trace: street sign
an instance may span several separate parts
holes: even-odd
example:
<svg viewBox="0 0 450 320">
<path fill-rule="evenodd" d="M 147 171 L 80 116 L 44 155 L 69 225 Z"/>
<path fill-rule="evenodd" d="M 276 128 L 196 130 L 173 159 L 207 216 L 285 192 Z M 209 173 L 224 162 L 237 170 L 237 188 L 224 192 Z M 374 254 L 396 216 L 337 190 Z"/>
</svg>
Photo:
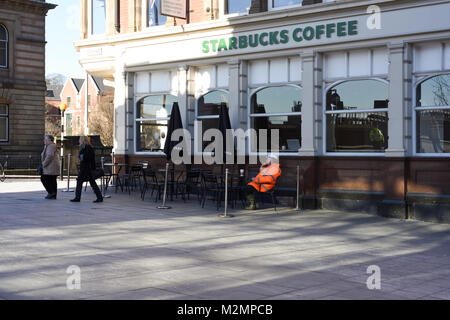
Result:
<svg viewBox="0 0 450 320">
<path fill-rule="evenodd" d="M 161 13 L 162 15 L 174 17 L 179 18 L 186 19 L 187 14 L 186 9 L 186 0 L 160 0 L 161 2 Z"/>
</svg>

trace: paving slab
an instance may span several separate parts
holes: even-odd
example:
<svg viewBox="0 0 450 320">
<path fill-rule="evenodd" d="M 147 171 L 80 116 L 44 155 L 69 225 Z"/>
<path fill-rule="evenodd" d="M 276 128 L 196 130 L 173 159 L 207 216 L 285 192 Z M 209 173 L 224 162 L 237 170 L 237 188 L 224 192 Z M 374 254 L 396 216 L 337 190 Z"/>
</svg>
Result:
<svg viewBox="0 0 450 320">
<path fill-rule="evenodd" d="M 45 200 L 45 191 L 39 181 L 7 180 L 0 187 L 0 299 L 44 299 L 185 300 L 200 299 L 301 300 L 322 299 L 355 300 L 450 299 L 450 225 L 407 220 L 389 219 L 363 213 L 325 210 L 306 210 L 297 212 L 291 208 L 280 208 L 276 214 L 271 208 L 254 211 L 230 209 L 235 218 L 222 219 L 211 200 L 202 209 L 196 200 L 184 201 L 179 199 L 169 203 L 173 209 L 161 211 L 155 207 L 159 204 L 148 197 L 142 202 L 137 191 L 131 194 L 107 191 L 112 196 L 102 203 L 94 204 L 95 195 L 89 187 L 83 194 L 81 203 L 70 203 L 73 193 L 58 192 L 58 200 Z M 373 274 L 367 270 L 372 266 L 379 267 L 381 289 L 369 290 L 366 283 Z M 68 271 L 70 266 L 77 266 L 79 270 L 80 289 L 70 289 L 67 285 L 75 274 Z"/>
</svg>

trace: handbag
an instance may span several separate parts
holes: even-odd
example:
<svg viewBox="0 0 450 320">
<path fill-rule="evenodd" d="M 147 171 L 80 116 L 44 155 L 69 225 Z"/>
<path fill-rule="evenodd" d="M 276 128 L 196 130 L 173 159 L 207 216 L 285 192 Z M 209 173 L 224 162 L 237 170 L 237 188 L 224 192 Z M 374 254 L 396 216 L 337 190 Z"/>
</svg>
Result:
<svg viewBox="0 0 450 320">
<path fill-rule="evenodd" d="M 39 175 L 43 175 L 43 169 L 42 164 L 39 164 L 38 168 L 37 169 L 37 174 Z"/>
<path fill-rule="evenodd" d="M 104 170 L 101 168 L 96 168 L 91 171 L 91 175 L 93 179 L 97 179 L 100 178 L 104 176 Z"/>
</svg>

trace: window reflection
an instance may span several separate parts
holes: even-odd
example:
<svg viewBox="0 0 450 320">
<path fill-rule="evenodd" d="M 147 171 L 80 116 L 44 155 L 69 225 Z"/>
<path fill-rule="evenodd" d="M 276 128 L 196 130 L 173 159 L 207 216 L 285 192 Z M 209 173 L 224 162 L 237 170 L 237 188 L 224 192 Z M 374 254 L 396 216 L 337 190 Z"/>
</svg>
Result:
<svg viewBox="0 0 450 320">
<path fill-rule="evenodd" d="M 417 123 L 417 151 L 420 153 L 450 153 L 450 108 L 445 110 L 432 110 L 418 111 L 416 119 Z"/>
<path fill-rule="evenodd" d="M 165 94 L 161 95 L 148 96 L 138 102 L 137 118 L 160 118 L 160 117 L 164 118 L 169 117 L 172 109 L 173 103 L 177 101 L 177 97 L 170 95 Z"/>
<path fill-rule="evenodd" d="M 226 104 L 227 108 L 229 108 L 229 93 L 224 91 L 219 90 L 215 90 L 208 93 L 202 96 L 198 100 L 197 109 L 198 121 L 201 122 L 202 128 L 202 137 L 206 131 L 206 130 L 219 127 L 219 119 L 220 107 L 222 103 Z M 202 151 L 203 149 L 212 142 L 210 141 L 203 141 Z"/>
<path fill-rule="evenodd" d="M 155 152 L 162 151 L 165 143 L 169 120 L 172 108 L 174 102 L 177 102 L 177 97 L 169 94 L 163 94 L 148 96 L 142 99 L 137 103 L 136 118 L 136 151 L 146 151 Z"/>
<path fill-rule="evenodd" d="M 288 85 L 282 86 L 268 87 L 261 90 L 252 95 L 251 100 L 251 127 L 256 130 L 259 136 L 259 129 L 267 129 L 267 146 L 260 146 L 258 141 L 256 146 L 252 146 L 253 150 L 264 151 L 268 148 L 274 147 L 271 140 L 271 130 L 278 130 L 279 138 L 277 150 L 270 150 L 280 152 L 297 152 L 301 145 L 301 121 L 302 99 L 302 92 L 300 87 Z M 259 114 L 265 114 L 268 116 L 262 116 Z M 258 149 L 261 147 L 265 149 L 262 150 Z"/>
<path fill-rule="evenodd" d="M 168 120 L 150 120 L 152 121 L 138 122 L 137 131 L 138 151 L 149 151 L 154 152 L 163 151 L 164 146 L 167 132 L 168 124 Z"/>
<path fill-rule="evenodd" d="M 382 152 L 387 148 L 388 116 L 387 112 L 373 113 L 364 112 L 362 113 L 349 113 L 327 114 L 326 118 L 327 122 L 327 152 Z"/>
<path fill-rule="evenodd" d="M 201 116 L 215 115 L 219 115 L 221 103 L 226 103 L 227 107 L 229 102 L 229 93 L 222 91 L 217 90 L 208 93 L 200 97 L 198 101 L 198 115 Z"/>
<path fill-rule="evenodd" d="M 92 14 L 93 22 L 92 33 L 95 34 L 103 34 L 105 33 L 106 25 L 106 7 L 105 0 L 93 0 L 92 3 Z"/>
<path fill-rule="evenodd" d="M 154 26 L 163 25 L 167 22 L 167 17 L 161 14 L 160 10 L 161 8 L 160 4 L 160 0 L 148 0 L 147 10 L 148 22 L 148 26 Z"/>
<path fill-rule="evenodd" d="M 417 86 L 417 93 L 416 97 L 417 101 L 417 106 L 450 106 L 450 74 L 442 75 L 431 78 L 423 82 Z"/>
<path fill-rule="evenodd" d="M 383 82 L 375 80 L 361 80 L 357 81 L 346 81 L 334 87 L 327 92 L 327 97 L 326 110 L 362 110 L 387 108 L 389 102 L 387 98 L 388 96 L 388 85 Z"/>
<path fill-rule="evenodd" d="M 272 0 L 273 6 L 274 8 L 279 7 L 286 6 L 290 6 L 303 3 L 302 2 L 302 0 Z"/>
<path fill-rule="evenodd" d="M 265 151 L 280 152 L 298 152 L 301 146 L 301 115 L 290 115 L 288 116 L 256 117 L 252 118 L 252 126 L 258 133 L 260 129 L 267 129 L 267 147 L 263 150 Z M 272 144 L 271 137 L 271 130 L 278 130 L 279 134 L 279 139 L 278 143 L 279 149 L 275 150 L 271 149 Z M 264 151 L 260 150 L 259 133 L 257 136 L 257 145 L 258 151 Z"/>
<path fill-rule="evenodd" d="M 227 14 L 236 13 L 247 13 L 250 9 L 252 0 L 225 0 L 226 2 L 226 6 L 225 6 Z"/>
<path fill-rule="evenodd" d="M 301 112 L 302 101 L 301 88 L 292 86 L 280 86 L 278 87 L 270 87 L 259 91 L 252 96 L 252 113 L 276 113 L 297 112 Z"/>
</svg>

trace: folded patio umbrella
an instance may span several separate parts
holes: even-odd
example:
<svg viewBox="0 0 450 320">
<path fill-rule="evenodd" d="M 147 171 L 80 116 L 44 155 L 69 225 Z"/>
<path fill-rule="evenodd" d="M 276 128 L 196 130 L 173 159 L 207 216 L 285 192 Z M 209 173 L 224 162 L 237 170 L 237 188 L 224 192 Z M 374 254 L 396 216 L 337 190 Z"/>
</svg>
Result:
<svg viewBox="0 0 450 320">
<path fill-rule="evenodd" d="M 229 146 L 228 150 L 232 151 L 232 147 L 234 150 L 234 140 L 232 135 L 227 135 L 226 129 L 231 129 L 231 124 L 227 106 L 226 103 L 222 102 L 220 107 L 219 120 L 219 126 L 218 128 L 222 134 L 223 140 L 223 148 L 221 157 L 222 161 L 222 163 L 226 164 L 226 155 L 227 145 L 230 145 Z"/>
<path fill-rule="evenodd" d="M 166 155 L 168 160 L 171 160 L 171 156 L 172 150 L 180 141 L 172 141 L 172 135 L 175 130 L 183 128 L 181 115 L 178 103 L 174 101 L 173 105 L 169 122 L 168 127 L 164 148 L 164 152 Z M 182 138 L 178 139 L 181 140 Z"/>
</svg>

